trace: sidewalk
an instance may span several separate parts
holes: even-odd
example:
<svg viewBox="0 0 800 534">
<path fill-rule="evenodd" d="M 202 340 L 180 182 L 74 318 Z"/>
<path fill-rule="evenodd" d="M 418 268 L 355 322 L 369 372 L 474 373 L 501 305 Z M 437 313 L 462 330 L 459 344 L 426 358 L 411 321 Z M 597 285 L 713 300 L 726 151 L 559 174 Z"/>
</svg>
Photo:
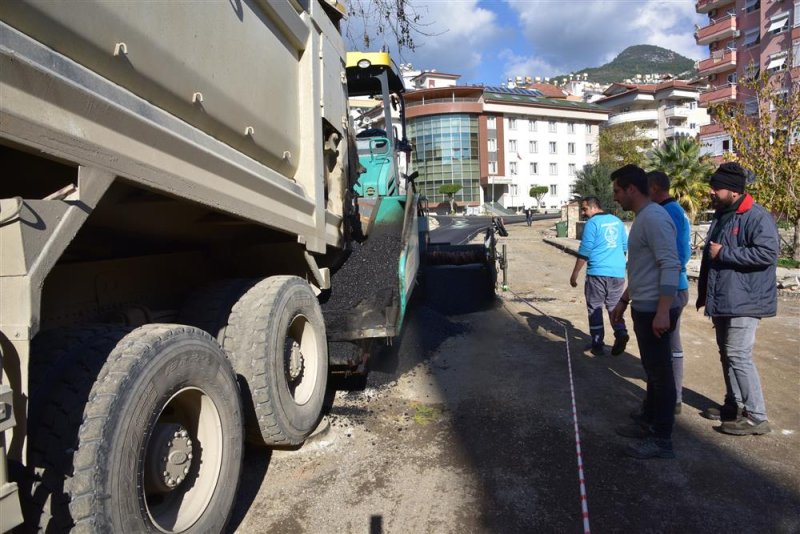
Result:
<svg viewBox="0 0 800 534">
<path fill-rule="evenodd" d="M 793 269 L 778 267 L 776 274 L 776 282 L 780 297 L 793 297 L 800 298 L 800 269 Z M 568 238 L 555 237 L 555 233 L 553 230 L 553 236 L 547 236 L 543 237 L 543 241 L 548 244 L 575 256 L 577 255 L 580 244 L 580 240 Z M 687 275 L 690 280 L 696 281 L 699 275 L 700 265 L 700 259 L 694 257 L 688 261 L 687 270 Z"/>
</svg>

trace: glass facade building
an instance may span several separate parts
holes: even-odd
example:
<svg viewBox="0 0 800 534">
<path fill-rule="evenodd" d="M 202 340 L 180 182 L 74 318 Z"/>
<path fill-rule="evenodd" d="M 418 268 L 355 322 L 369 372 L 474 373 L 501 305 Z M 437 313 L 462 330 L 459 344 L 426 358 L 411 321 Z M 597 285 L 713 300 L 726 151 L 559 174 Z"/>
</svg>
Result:
<svg viewBox="0 0 800 534">
<path fill-rule="evenodd" d="M 479 157 L 478 116 L 467 114 L 448 114 L 417 117 L 409 120 L 407 136 L 413 146 L 411 170 L 420 172 L 416 181 L 418 192 L 425 195 L 433 206 L 447 201 L 447 195 L 438 192 L 442 184 L 458 184 L 462 186 L 461 190 L 454 195 L 456 202 L 463 203 L 480 203 L 480 176 Z"/>
</svg>

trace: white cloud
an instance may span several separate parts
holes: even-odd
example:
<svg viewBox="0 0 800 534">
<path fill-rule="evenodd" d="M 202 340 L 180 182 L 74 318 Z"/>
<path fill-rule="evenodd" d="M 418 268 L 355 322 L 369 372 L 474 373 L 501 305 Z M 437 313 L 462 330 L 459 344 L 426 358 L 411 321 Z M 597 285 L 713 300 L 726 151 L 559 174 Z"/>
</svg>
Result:
<svg viewBox="0 0 800 534">
<path fill-rule="evenodd" d="M 694 12 L 694 0 L 588 1 L 557 2 L 548 0 L 519 2 L 508 0 L 509 7 L 517 14 L 522 31 L 541 61 L 554 66 L 559 73 L 591 66 L 598 66 L 610 60 L 627 47 L 636 44 L 653 44 L 667 48 L 697 60 L 703 52 L 694 44 L 693 33 L 695 22 L 702 21 L 702 17 Z"/>
<path fill-rule="evenodd" d="M 503 62 L 503 75 L 507 78 L 517 76 L 525 76 L 527 75 L 543 77 L 556 72 L 557 70 L 554 66 L 536 57 L 521 56 L 516 54 L 511 49 L 504 49 L 499 52 L 498 57 Z"/>
</svg>

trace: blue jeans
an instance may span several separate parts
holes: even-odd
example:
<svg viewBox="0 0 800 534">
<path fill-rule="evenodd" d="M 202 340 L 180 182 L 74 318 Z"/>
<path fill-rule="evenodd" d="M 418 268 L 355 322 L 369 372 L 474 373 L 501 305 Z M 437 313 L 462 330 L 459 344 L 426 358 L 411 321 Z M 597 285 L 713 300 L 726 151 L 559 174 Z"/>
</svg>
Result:
<svg viewBox="0 0 800 534">
<path fill-rule="evenodd" d="M 632 309 L 631 314 L 642 363 L 647 377 L 646 397 L 643 406 L 643 413 L 644 419 L 651 422 L 655 438 L 663 439 L 671 439 L 676 401 L 676 391 L 673 373 L 672 354 L 670 340 L 670 333 L 674 329 L 682 308 L 671 308 L 670 313 L 670 331 L 657 338 L 652 330 L 652 323 L 656 312 L 643 312 Z"/>
<path fill-rule="evenodd" d="M 715 330 L 726 388 L 725 404 L 743 407 L 751 418 L 757 421 L 767 420 L 766 410 L 759 376 L 752 357 L 752 349 L 754 344 L 756 332 L 760 319 L 751 317 L 712 317 Z"/>
</svg>

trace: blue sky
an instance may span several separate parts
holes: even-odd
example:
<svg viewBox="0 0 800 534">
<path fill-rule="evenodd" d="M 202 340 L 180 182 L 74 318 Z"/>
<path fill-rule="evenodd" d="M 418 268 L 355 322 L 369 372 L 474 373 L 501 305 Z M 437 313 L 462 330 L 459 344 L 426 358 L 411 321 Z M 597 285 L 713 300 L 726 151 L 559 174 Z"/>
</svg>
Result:
<svg viewBox="0 0 800 534">
<path fill-rule="evenodd" d="M 708 53 L 706 48 L 695 45 L 693 34 L 695 24 L 706 25 L 708 17 L 695 13 L 695 0 L 411 0 L 411 4 L 425 23 L 425 35 L 415 36 L 418 47 L 414 52 L 405 52 L 399 62 L 412 63 L 416 69 L 436 69 L 443 72 L 461 74 L 460 84 L 481 83 L 495 86 L 513 75 L 551 76 L 607 63 L 628 46 L 639 44 L 652 44 L 673 50 L 692 59 L 700 59 Z M 384 41 L 379 37 L 371 48 L 376 51 Z M 364 48 L 351 43 L 349 47 Z M 391 44 L 390 51 L 397 56 Z"/>
</svg>

